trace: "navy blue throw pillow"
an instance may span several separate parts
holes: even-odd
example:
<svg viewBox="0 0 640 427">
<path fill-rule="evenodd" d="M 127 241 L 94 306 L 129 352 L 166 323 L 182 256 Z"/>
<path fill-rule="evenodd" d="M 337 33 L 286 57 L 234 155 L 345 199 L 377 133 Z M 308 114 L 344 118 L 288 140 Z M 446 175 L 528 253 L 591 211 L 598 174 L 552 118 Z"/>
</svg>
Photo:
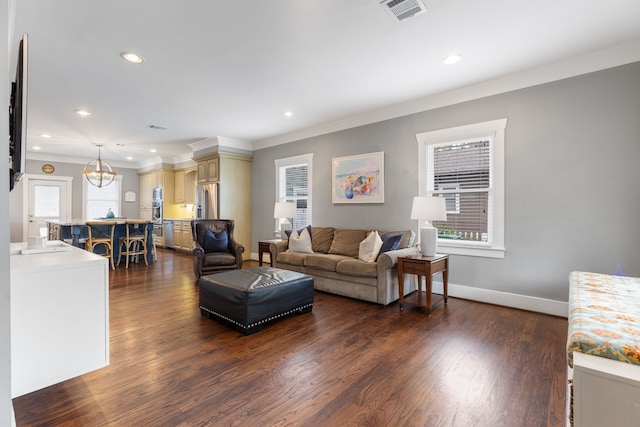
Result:
<svg viewBox="0 0 640 427">
<path fill-rule="evenodd" d="M 226 228 L 220 231 L 221 232 L 215 233 L 209 229 L 207 229 L 204 236 L 203 243 L 203 248 L 205 252 L 228 252 L 228 236 Z"/>
<path fill-rule="evenodd" d="M 379 254 L 390 251 L 396 250 L 399 246 L 402 236 L 403 235 L 389 235 L 382 237 L 383 243 L 379 252 Z"/>
</svg>

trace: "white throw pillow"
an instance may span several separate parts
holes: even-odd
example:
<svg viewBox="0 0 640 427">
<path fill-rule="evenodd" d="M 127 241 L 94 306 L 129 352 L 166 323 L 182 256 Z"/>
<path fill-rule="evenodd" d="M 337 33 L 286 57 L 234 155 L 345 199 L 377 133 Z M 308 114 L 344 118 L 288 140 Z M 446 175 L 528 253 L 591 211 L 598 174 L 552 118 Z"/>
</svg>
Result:
<svg viewBox="0 0 640 427">
<path fill-rule="evenodd" d="M 288 251 L 292 252 L 305 253 L 313 253 L 311 239 L 311 237 L 306 226 L 299 235 L 297 230 L 293 230 L 289 238 Z"/>
<path fill-rule="evenodd" d="M 359 244 L 359 259 L 366 262 L 375 262 L 376 259 L 381 247 L 382 247 L 383 242 L 379 235 L 377 231 L 373 231 Z"/>
</svg>

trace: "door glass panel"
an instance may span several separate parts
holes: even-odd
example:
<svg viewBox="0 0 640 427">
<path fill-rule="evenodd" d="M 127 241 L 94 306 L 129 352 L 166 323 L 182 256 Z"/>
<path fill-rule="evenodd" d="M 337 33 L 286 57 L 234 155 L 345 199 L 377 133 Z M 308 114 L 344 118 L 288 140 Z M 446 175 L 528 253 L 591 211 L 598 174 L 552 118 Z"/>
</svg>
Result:
<svg viewBox="0 0 640 427">
<path fill-rule="evenodd" d="M 50 186 L 34 185 L 34 216 L 39 217 L 60 217 L 60 187 L 56 186 Z"/>
</svg>

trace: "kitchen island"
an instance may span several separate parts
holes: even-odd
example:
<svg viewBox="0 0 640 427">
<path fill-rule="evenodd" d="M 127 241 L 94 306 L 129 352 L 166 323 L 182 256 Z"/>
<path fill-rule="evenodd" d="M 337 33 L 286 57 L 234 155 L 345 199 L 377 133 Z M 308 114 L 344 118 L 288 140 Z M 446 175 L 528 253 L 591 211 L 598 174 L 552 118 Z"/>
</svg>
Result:
<svg viewBox="0 0 640 427">
<path fill-rule="evenodd" d="M 49 241 L 48 247 L 52 252 L 21 254 L 20 250 L 27 247 L 26 243 L 12 244 L 10 259 L 11 349 L 11 397 L 14 398 L 100 368 L 109 365 L 109 264 L 106 258 L 58 241 Z"/>
<path fill-rule="evenodd" d="M 84 248 L 84 242 L 88 236 L 88 229 L 86 224 L 87 220 L 75 219 L 68 221 L 47 221 L 48 231 L 48 240 L 61 240 L 80 248 Z M 125 236 L 126 232 L 125 226 L 126 218 L 114 218 L 107 221 L 114 221 L 116 225 L 114 233 L 114 243 L 113 247 L 114 259 L 117 263 L 120 248 L 118 244 L 119 238 Z M 154 262 L 153 251 L 153 236 L 152 232 L 154 226 L 153 222 L 149 221 L 147 241 L 147 262 L 150 264 Z M 103 218 L 99 221 L 105 221 Z"/>
</svg>

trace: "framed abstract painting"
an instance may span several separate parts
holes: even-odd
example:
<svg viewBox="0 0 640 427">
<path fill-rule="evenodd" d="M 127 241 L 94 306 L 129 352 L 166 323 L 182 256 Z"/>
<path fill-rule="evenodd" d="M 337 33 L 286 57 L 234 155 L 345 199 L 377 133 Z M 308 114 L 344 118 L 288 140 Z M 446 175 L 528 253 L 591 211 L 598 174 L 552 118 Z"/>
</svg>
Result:
<svg viewBox="0 0 640 427">
<path fill-rule="evenodd" d="M 366 154 L 336 158 L 332 159 L 332 203 L 384 203 L 384 152 L 375 152 Z"/>
</svg>

